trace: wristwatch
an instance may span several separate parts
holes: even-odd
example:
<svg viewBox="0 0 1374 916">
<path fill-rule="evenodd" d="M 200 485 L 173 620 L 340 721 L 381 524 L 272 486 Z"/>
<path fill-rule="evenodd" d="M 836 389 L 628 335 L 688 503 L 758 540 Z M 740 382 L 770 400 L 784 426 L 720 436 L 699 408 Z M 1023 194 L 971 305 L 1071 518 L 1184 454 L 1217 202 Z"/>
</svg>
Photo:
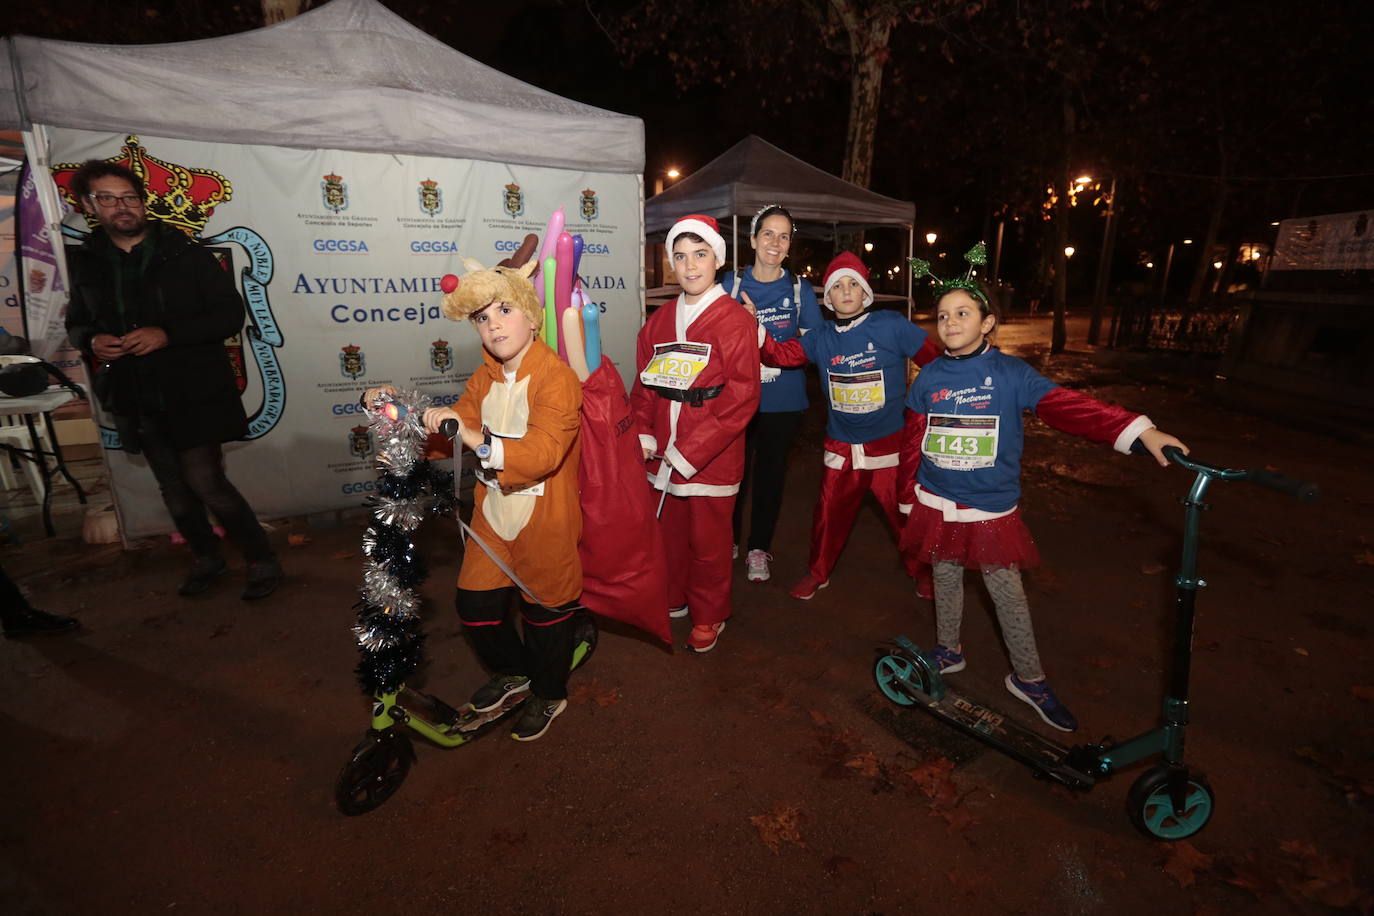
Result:
<svg viewBox="0 0 1374 916">
<path fill-rule="evenodd" d="M 485 461 L 491 457 L 492 453 L 492 437 L 485 424 L 482 429 L 483 437 L 483 441 L 475 450 L 475 454 L 480 460 Z"/>
</svg>

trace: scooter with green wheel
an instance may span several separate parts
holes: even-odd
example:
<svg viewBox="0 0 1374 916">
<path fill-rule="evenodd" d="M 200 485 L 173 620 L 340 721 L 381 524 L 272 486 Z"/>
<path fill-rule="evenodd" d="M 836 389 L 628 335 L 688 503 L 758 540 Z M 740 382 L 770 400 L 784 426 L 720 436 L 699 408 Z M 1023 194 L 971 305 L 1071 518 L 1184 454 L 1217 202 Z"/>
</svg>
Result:
<svg viewBox="0 0 1374 916">
<path fill-rule="evenodd" d="M 1169 460 L 1197 474 L 1184 502 L 1185 516 L 1181 563 L 1177 577 L 1171 676 L 1163 707 L 1163 725 L 1128 740 L 1068 747 L 1041 735 L 977 699 L 948 689 L 935 663 L 904 635 L 896 638 L 893 648 L 881 649 L 873 673 L 882 695 L 902 707 L 917 707 L 1032 768 L 1036 775 L 1084 791 L 1126 766 L 1158 754 L 1162 760 L 1139 776 L 1127 795 L 1128 812 L 1134 825 L 1151 838 L 1173 841 L 1194 835 L 1206 825 L 1214 811 L 1215 795 L 1206 778 L 1184 762 L 1184 738 L 1189 719 L 1189 685 L 1196 592 L 1207 584 L 1196 574 L 1201 512 L 1209 507 L 1202 499 L 1213 481 L 1245 481 L 1282 492 L 1308 503 L 1318 496 L 1317 486 L 1259 468 L 1246 470 L 1225 469 L 1189 459 L 1176 447 L 1163 449 Z"/>
<path fill-rule="evenodd" d="M 416 757 L 407 729 L 443 748 L 459 747 L 485 734 L 521 707 L 528 696 L 528 692 L 509 697 L 497 708 L 480 714 L 467 705 L 456 709 L 438 698 L 404 684 L 399 690 L 376 696 L 372 709 L 371 726 L 340 773 L 335 787 L 335 802 L 341 813 L 352 816 L 368 813 L 387 801 L 402 785 Z M 587 613 L 578 613 L 575 619 L 572 669 L 580 667 L 594 652 L 598 636 L 596 624 Z"/>
<path fill-rule="evenodd" d="M 387 801 L 403 784 L 416 757 L 408 732 L 412 731 L 444 748 L 460 747 L 481 736 L 522 706 L 529 692 L 508 696 L 499 706 L 480 713 L 467 704 L 458 709 L 403 682 L 420 663 L 419 598 L 414 588 L 425 577 L 410 537 L 425 513 L 419 504 L 428 497 L 446 496 L 457 510 L 457 490 L 447 473 L 436 473 L 418 456 L 424 436 L 418 421 L 429 401 L 421 395 L 396 395 L 367 406 L 380 441 L 378 464 L 382 472 L 374 495 L 369 500 L 375 517 L 364 536 L 365 572 L 359 624 L 353 629 L 366 651 L 358 672 L 374 696 L 370 727 L 337 778 L 334 795 L 339 812 L 351 816 L 368 813 Z M 595 652 L 598 628 L 584 607 L 574 607 L 571 668 L 579 668 Z M 458 516 L 459 527 L 527 594 L 522 583 Z M 458 427 L 449 420 L 442 432 L 453 440 Z M 460 465 L 461 448 L 455 439 L 455 467 Z"/>
</svg>

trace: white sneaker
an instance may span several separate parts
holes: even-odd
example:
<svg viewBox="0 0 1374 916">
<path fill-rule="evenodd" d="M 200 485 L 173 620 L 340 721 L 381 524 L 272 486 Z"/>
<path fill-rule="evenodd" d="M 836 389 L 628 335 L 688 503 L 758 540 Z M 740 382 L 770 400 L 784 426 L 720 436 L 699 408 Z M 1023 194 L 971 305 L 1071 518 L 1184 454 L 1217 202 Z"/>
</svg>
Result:
<svg viewBox="0 0 1374 916">
<path fill-rule="evenodd" d="M 758 549 L 753 549 L 748 552 L 746 560 L 747 580 L 756 582 L 767 581 L 770 577 L 769 562 L 773 559 L 768 552 Z"/>
<path fill-rule="evenodd" d="M 686 617 L 689 615 L 689 608 L 687 604 L 671 608 L 670 607 L 668 615 L 671 618 L 678 619 Z"/>
</svg>

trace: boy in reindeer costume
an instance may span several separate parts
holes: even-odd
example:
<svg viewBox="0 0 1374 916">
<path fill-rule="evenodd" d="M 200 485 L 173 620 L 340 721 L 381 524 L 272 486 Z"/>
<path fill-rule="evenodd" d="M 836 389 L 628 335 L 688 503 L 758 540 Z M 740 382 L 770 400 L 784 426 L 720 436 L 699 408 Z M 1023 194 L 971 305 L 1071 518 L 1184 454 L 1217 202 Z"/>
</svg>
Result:
<svg viewBox="0 0 1374 916">
<path fill-rule="evenodd" d="M 641 431 L 641 442 L 651 485 L 664 493 L 660 521 L 667 559 L 670 616 L 691 616 L 693 627 L 686 648 L 698 653 L 712 650 L 731 612 L 732 544 L 732 510 L 744 469 L 745 429 L 757 409 L 761 390 L 755 319 L 714 280 L 725 259 L 724 241 L 713 218 L 693 214 L 676 221 L 665 239 L 682 294 L 656 311 L 640 331 L 637 342 L 637 375 L 631 394 L 632 409 Z"/>
<path fill-rule="evenodd" d="M 470 699 L 477 712 L 493 710 L 514 694 L 531 692 L 511 732 L 515 740 L 530 741 L 543 735 L 551 721 L 565 709 L 573 642 L 573 615 L 583 588 L 578 546 L 582 522 L 578 492 L 581 385 L 575 374 L 538 335 L 544 315 L 528 278 L 535 266 L 483 268 L 479 262 L 464 258 L 467 273 L 443 301 L 443 314 L 453 321 L 469 319 L 481 337 L 485 355 L 454 408 L 429 408 L 423 418 L 428 431 L 437 432 L 446 419 L 458 420 L 461 442 L 479 457 L 479 480 L 471 526 L 476 535 L 522 582 L 523 643 L 508 612 L 516 585 L 479 544 L 467 544 L 458 578 L 456 604 L 459 617 L 480 658 L 495 676 Z"/>
</svg>

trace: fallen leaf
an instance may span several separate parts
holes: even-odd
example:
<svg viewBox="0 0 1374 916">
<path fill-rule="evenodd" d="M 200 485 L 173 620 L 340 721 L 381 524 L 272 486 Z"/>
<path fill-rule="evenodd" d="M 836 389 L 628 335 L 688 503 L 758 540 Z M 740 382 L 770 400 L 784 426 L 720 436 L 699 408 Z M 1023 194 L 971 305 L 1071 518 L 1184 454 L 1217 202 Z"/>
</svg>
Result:
<svg viewBox="0 0 1374 916">
<path fill-rule="evenodd" d="M 823 713 L 815 709 L 808 710 L 813 723 L 819 726 L 830 725 L 830 720 Z"/>
<path fill-rule="evenodd" d="M 604 708 L 619 703 L 621 699 L 621 691 L 619 687 L 611 688 L 605 688 L 601 686 L 598 679 L 593 677 L 590 681 L 579 683 L 569 692 L 568 699 L 570 703 L 577 704 L 592 702 L 598 707 Z"/>
<path fill-rule="evenodd" d="M 1140 565 L 1140 572 L 1145 575 L 1157 575 L 1165 571 L 1166 567 L 1164 564 L 1154 563 L 1149 563 Z"/>
<path fill-rule="evenodd" d="M 312 539 L 308 534 L 302 533 L 292 533 L 288 535 L 288 546 L 293 547 L 298 547 L 307 545 L 311 543 Z"/>
<path fill-rule="evenodd" d="M 942 818 L 947 823 L 947 832 L 964 831 L 976 822 L 973 818 L 963 807 L 953 807 L 942 805 L 932 805 L 928 816 Z"/>
<path fill-rule="evenodd" d="M 784 842 L 792 843 L 805 849 L 805 844 L 800 835 L 799 828 L 802 817 L 799 805 L 789 804 L 780 801 L 775 803 L 771 813 L 751 816 L 749 819 L 758 832 L 760 839 L 776 855 Z"/>
<path fill-rule="evenodd" d="M 1374 686 L 1360 685 L 1349 687 L 1350 693 L 1357 698 L 1366 701 L 1374 701 Z"/>
<path fill-rule="evenodd" d="M 349 550 L 342 550 L 331 554 L 331 559 L 338 560 L 346 560 L 351 559 L 357 556 L 357 551 Z"/>
<path fill-rule="evenodd" d="M 1374 566 L 1374 551 L 1366 550 L 1353 556 L 1356 564 L 1366 566 Z"/>
<path fill-rule="evenodd" d="M 1196 871 L 1208 869 L 1212 866 L 1213 856 L 1202 853 L 1186 840 L 1180 840 L 1169 845 L 1166 860 L 1162 869 L 1178 883 L 1180 887 L 1188 887 L 1194 885 Z"/>
<path fill-rule="evenodd" d="M 880 764 L 876 755 L 871 751 L 866 751 L 845 762 L 845 766 L 850 768 L 865 776 L 874 777 L 878 776 L 880 772 Z"/>
<path fill-rule="evenodd" d="M 1310 655 L 1309 651 L 1304 648 L 1296 647 L 1295 646 L 1294 651 L 1298 655 L 1306 657 Z"/>
</svg>

